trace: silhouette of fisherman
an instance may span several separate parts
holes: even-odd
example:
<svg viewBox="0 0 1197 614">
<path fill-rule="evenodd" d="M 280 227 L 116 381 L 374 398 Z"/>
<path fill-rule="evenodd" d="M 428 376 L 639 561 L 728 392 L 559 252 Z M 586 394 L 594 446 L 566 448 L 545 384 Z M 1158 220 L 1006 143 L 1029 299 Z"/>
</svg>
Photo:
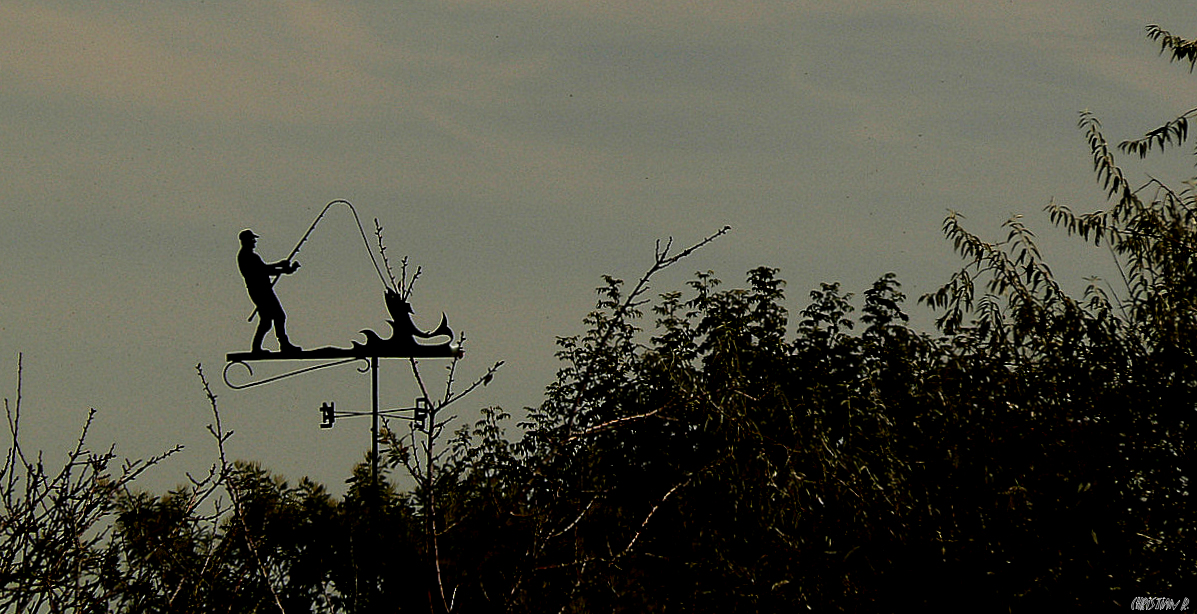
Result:
<svg viewBox="0 0 1197 614">
<path fill-rule="evenodd" d="M 263 353 L 262 343 L 267 332 L 273 327 L 279 343 L 280 352 L 299 352 L 300 348 L 290 343 L 285 330 L 285 314 L 278 299 L 273 290 L 271 277 L 295 272 L 299 267 L 299 263 L 285 260 L 270 264 L 265 263 L 254 250 L 258 236 L 251 229 L 244 229 L 239 235 L 241 246 L 238 256 L 238 265 L 247 287 L 248 294 L 257 308 L 259 322 L 253 339 L 252 352 Z"/>
</svg>

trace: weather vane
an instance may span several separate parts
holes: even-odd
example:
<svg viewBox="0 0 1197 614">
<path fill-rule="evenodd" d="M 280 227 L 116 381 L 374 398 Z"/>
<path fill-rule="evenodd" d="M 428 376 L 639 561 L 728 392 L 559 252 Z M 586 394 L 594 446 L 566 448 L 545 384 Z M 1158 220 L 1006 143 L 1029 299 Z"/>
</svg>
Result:
<svg viewBox="0 0 1197 614">
<path fill-rule="evenodd" d="M 397 416 L 413 421 L 415 428 L 423 431 L 434 410 L 428 398 L 419 398 L 411 408 L 378 409 L 378 360 L 388 358 L 461 358 L 462 352 L 454 343 L 454 334 L 443 313 L 439 326 L 429 332 L 421 330 L 413 320 L 414 312 L 409 302 L 412 284 L 396 283 L 392 274 L 384 277 L 354 206 L 346 200 L 333 200 L 323 209 L 286 259 L 268 265 L 254 250 L 258 235 L 248 228 L 239 233 L 241 247 L 236 260 L 255 310 L 249 319 L 259 318 L 249 351 L 229 353 L 223 375 L 226 385 L 237 390 L 265 384 L 321 369 L 361 361 L 369 365 L 358 370 L 371 373 L 373 406 L 370 412 L 336 411 L 334 403 L 328 402 L 320 407 L 321 428 L 332 428 L 337 417 L 373 416 L 373 472 L 377 478 L 379 416 Z M 384 301 L 390 315 L 388 336 L 384 338 L 371 329 L 361 330 L 365 342 L 352 341 L 348 347 L 330 346 L 304 350 L 290 342 L 285 329 L 286 315 L 272 288 L 282 276 L 296 272 L 300 266 L 295 257 L 327 212 L 335 205 L 344 205 L 351 211 L 384 288 Z M 316 364 L 258 380 L 236 383 L 229 380 L 230 371 L 236 366 L 242 366 L 252 379 L 254 373 L 250 363 L 264 361 L 321 361 Z M 272 327 L 278 342 L 278 351 L 267 351 L 262 344 Z M 377 231 L 381 250 L 381 227 Z"/>
</svg>

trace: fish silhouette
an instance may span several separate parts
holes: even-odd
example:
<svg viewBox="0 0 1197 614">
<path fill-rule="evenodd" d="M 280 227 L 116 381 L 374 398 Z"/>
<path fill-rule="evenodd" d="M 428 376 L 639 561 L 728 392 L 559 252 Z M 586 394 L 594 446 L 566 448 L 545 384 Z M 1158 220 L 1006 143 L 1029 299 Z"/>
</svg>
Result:
<svg viewBox="0 0 1197 614">
<path fill-rule="evenodd" d="M 371 329 L 365 329 L 360 332 L 367 338 L 365 344 L 353 343 L 354 351 L 370 350 L 372 354 L 377 349 L 379 355 L 394 355 L 418 357 L 450 357 L 458 355 L 458 350 L 452 344 L 453 332 L 448 324 L 446 316 L 442 313 L 441 321 L 437 328 L 431 331 L 421 330 L 413 320 L 414 311 L 410 304 L 396 292 L 388 288 L 385 293 L 385 302 L 391 318 L 388 322 L 391 328 L 391 337 L 384 339 Z M 421 344 L 417 339 L 432 339 L 445 336 L 447 341 L 437 344 Z"/>
</svg>

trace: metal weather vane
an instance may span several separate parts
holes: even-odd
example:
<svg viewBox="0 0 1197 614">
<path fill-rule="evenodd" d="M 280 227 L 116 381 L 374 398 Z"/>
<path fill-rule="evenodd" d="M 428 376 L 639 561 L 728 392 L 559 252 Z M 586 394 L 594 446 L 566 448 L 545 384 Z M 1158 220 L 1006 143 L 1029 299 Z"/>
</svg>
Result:
<svg viewBox="0 0 1197 614">
<path fill-rule="evenodd" d="M 396 281 L 387 263 L 388 275 L 384 276 L 353 204 L 343 200 L 334 200 L 326 205 L 285 260 L 267 264 L 254 250 L 258 235 L 248 228 L 239 234 L 241 249 L 238 254 L 238 265 L 255 308 L 250 320 L 257 316 L 259 320 L 249 351 L 228 353 L 223 376 L 226 385 L 235 390 L 266 384 L 318 370 L 361 361 L 367 364 L 358 371 L 371 373 L 373 402 L 371 412 L 338 412 L 332 402 L 321 405 L 322 428 L 332 428 L 337 417 L 372 416 L 374 473 L 377 477 L 378 416 L 397 416 L 412 420 L 416 429 L 423 430 L 435 411 L 428 398 L 419 398 L 411 408 L 378 409 L 378 360 L 389 358 L 461 358 L 462 352 L 454 342 L 454 334 L 443 314 L 439 325 L 431 331 L 421 330 L 413 320 L 414 311 L 408 300 L 419 269 L 407 284 L 405 259 L 401 283 Z M 384 301 L 389 314 L 389 335 L 385 337 L 369 329 L 361 330 L 365 342 L 352 341 L 348 347 L 329 346 L 312 349 L 303 349 L 291 343 L 285 329 L 286 315 L 272 288 L 283 275 L 295 273 L 300 267 L 294 258 L 328 211 L 336 205 L 344 205 L 351 211 L 384 288 Z M 267 361 L 321 361 L 316 364 L 269 377 L 237 383 L 230 380 L 230 372 L 239 365 L 251 379 L 254 373 L 251 363 Z M 279 351 L 268 351 L 262 347 L 265 336 L 273 328 L 278 341 Z M 385 251 L 381 239 L 381 228 L 376 221 L 379 249 L 386 264 Z"/>
<path fill-rule="evenodd" d="M 255 346 L 248 352 L 235 352 L 227 354 L 229 365 L 250 363 L 254 361 L 355 359 L 382 358 L 452 358 L 460 356 L 460 351 L 452 342 L 454 334 L 443 314 L 440 325 L 429 333 L 418 328 L 412 318 L 414 312 L 409 303 L 394 289 L 386 288 L 383 299 L 392 318 L 388 322 L 391 328 L 390 336 L 384 338 L 372 330 L 366 328 L 360 332 L 366 339 L 364 343 L 353 341 L 350 347 L 327 347 L 305 350 L 286 342 L 286 332 L 279 332 L 280 352 L 270 352 L 260 348 L 258 333 L 255 334 Z M 226 378 L 226 382 L 235 390 L 267 382 L 254 382 L 238 385 L 231 384 Z M 416 339 L 447 338 L 442 343 L 426 344 Z M 260 324 L 258 330 L 263 336 L 268 328 Z M 258 316 L 267 322 L 267 317 L 260 312 Z"/>
<path fill-rule="evenodd" d="M 413 321 L 414 311 L 408 301 L 412 286 L 405 287 L 390 275 L 390 284 L 378 263 L 356 210 L 347 200 L 333 200 L 322 210 L 286 259 L 268 265 L 253 251 L 259 235 L 248 229 L 241 231 L 239 238 L 242 247 L 238 255 L 238 265 L 255 308 L 249 319 L 259 317 L 259 324 L 254 336 L 250 352 L 228 353 L 229 364 L 268 360 L 359 358 L 409 358 L 454 357 L 459 353 L 452 343 L 453 333 L 444 314 L 438 327 L 430 332 L 422 331 Z M 369 329 L 361 331 L 366 338 L 364 343 L 353 342 L 349 348 L 333 347 L 304 350 L 289 342 L 285 329 L 285 313 L 272 289 L 282 275 L 295 273 L 300 266 L 294 258 L 330 209 L 336 205 L 345 205 L 352 213 L 368 253 L 385 290 L 384 301 L 390 315 L 391 334 L 386 339 Z M 262 348 L 262 341 L 273 325 L 279 345 L 279 352 L 270 352 Z M 445 342 L 433 344 L 420 343 L 417 339 L 432 339 L 446 337 Z M 251 383 L 230 387 L 241 388 L 255 385 Z"/>
</svg>

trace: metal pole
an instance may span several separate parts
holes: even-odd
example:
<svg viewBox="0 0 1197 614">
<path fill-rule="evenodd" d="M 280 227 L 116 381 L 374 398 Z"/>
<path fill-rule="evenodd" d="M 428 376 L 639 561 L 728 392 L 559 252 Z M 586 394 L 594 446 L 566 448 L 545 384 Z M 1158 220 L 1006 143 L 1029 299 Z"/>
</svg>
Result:
<svg viewBox="0 0 1197 614">
<path fill-rule="evenodd" d="M 372 384 L 372 472 L 375 493 L 377 493 L 379 484 L 378 475 L 378 462 L 379 414 L 378 391 L 378 359 L 375 355 L 371 360 Z"/>
</svg>

